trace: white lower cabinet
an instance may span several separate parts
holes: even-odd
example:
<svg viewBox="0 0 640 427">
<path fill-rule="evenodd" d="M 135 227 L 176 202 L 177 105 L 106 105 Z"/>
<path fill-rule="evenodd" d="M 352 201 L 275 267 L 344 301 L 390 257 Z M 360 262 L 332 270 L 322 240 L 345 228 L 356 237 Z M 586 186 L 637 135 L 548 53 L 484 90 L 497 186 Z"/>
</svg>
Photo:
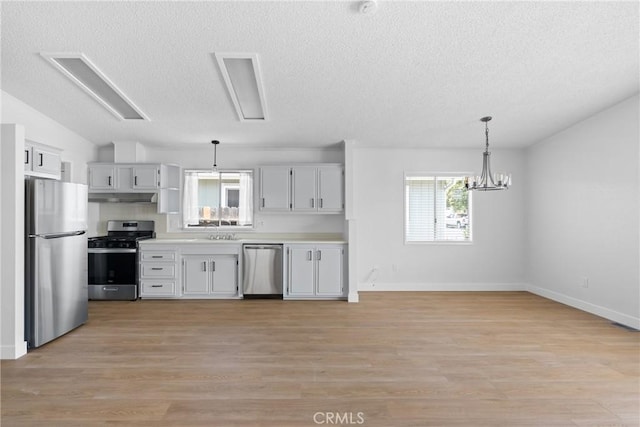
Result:
<svg viewBox="0 0 640 427">
<path fill-rule="evenodd" d="M 320 244 L 314 245 L 292 244 L 286 246 L 286 291 L 284 297 L 288 299 L 340 299 L 346 297 L 346 291 L 344 286 L 345 278 L 344 260 L 345 256 L 345 245 L 331 244 Z"/>
<path fill-rule="evenodd" d="M 183 256 L 183 295 L 186 297 L 233 297 L 238 296 L 239 291 L 238 286 L 238 254 L 220 254 L 218 255 L 187 255 Z"/>
<path fill-rule="evenodd" d="M 177 295 L 177 288 L 175 280 L 141 280 L 140 287 L 140 294 L 141 298 L 175 298 Z"/>
<path fill-rule="evenodd" d="M 142 241 L 140 245 L 139 258 L 140 295 L 142 299 L 159 298 L 208 299 L 237 299 L 243 296 L 240 287 L 242 267 L 242 245 L 238 243 L 191 244 L 187 243 L 162 244 Z M 347 244 L 331 243 L 285 243 L 283 299 L 345 299 L 347 295 L 345 257 L 347 248 Z"/>
<path fill-rule="evenodd" d="M 171 247 L 146 246 L 141 244 L 139 255 L 140 298 L 175 298 L 180 296 L 179 289 L 179 274 L 178 254 L 176 249 Z"/>
</svg>

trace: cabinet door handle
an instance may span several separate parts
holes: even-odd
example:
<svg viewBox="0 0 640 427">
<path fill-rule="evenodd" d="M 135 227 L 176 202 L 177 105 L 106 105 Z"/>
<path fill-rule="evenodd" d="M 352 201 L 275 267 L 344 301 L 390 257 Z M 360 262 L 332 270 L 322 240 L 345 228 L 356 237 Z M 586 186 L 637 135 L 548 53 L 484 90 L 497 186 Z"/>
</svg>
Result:
<svg viewBox="0 0 640 427">
<path fill-rule="evenodd" d="M 29 164 L 29 150 L 25 150 L 26 159 L 25 160 L 25 164 Z"/>
<path fill-rule="evenodd" d="M 152 267 L 151 270 L 157 271 L 162 270 L 164 269 L 161 267 Z"/>
<path fill-rule="evenodd" d="M 112 177 L 110 176 L 108 176 L 108 186 L 111 186 L 112 184 Z"/>
<path fill-rule="evenodd" d="M 212 261 L 212 267 L 211 265 L 212 270 L 210 270 L 215 272 L 216 270 L 215 265 L 215 261 Z"/>
<path fill-rule="evenodd" d="M 151 285 L 152 288 L 159 288 L 163 287 L 163 285 L 157 284 L 155 285 Z"/>
<path fill-rule="evenodd" d="M 262 198 L 261 203 L 261 207 L 264 208 L 265 206 L 265 198 Z"/>
<path fill-rule="evenodd" d="M 312 208 L 316 207 L 314 206 L 315 202 L 314 198 L 311 198 L 311 208 Z"/>
<path fill-rule="evenodd" d="M 323 200 L 321 197 L 319 200 L 319 208 L 323 208 Z"/>
<path fill-rule="evenodd" d="M 203 271 L 207 271 L 207 263 L 205 260 L 203 263 Z"/>
<path fill-rule="evenodd" d="M 307 259 L 308 261 L 312 261 L 312 251 L 310 250 L 308 251 L 307 252 Z"/>
<path fill-rule="evenodd" d="M 321 250 L 319 250 L 318 249 L 317 254 L 316 256 L 318 261 L 322 260 L 321 259 Z"/>
<path fill-rule="evenodd" d="M 137 187 L 138 183 L 138 177 L 136 176 L 134 176 L 134 185 L 136 185 Z"/>
<path fill-rule="evenodd" d="M 151 256 L 151 258 L 163 258 L 163 256 L 159 255 L 155 255 Z"/>
<path fill-rule="evenodd" d="M 39 166 L 43 166 L 43 155 L 44 154 L 40 153 L 39 154 L 40 161 Z"/>
</svg>

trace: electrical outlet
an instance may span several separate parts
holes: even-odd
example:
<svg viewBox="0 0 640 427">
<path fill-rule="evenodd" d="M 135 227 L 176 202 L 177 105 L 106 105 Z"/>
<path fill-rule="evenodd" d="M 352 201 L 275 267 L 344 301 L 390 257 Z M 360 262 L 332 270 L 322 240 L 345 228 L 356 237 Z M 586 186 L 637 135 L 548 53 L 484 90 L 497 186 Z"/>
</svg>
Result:
<svg viewBox="0 0 640 427">
<path fill-rule="evenodd" d="M 589 279 L 587 277 L 583 277 L 582 280 L 582 288 L 589 288 Z"/>
<path fill-rule="evenodd" d="M 379 267 L 375 265 L 369 274 L 367 281 L 371 282 L 372 287 L 374 287 L 378 276 L 379 271 Z"/>
</svg>

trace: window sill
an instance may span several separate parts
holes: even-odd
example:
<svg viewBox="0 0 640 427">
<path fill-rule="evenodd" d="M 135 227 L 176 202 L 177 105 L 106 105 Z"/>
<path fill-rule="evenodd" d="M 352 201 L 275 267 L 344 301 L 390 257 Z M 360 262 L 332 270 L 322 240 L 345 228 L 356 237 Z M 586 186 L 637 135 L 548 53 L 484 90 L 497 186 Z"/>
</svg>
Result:
<svg viewBox="0 0 640 427">
<path fill-rule="evenodd" d="M 440 241 L 405 241 L 404 244 L 407 245 L 462 245 L 464 246 L 473 245 L 473 241 L 449 241 L 444 240 Z"/>
</svg>

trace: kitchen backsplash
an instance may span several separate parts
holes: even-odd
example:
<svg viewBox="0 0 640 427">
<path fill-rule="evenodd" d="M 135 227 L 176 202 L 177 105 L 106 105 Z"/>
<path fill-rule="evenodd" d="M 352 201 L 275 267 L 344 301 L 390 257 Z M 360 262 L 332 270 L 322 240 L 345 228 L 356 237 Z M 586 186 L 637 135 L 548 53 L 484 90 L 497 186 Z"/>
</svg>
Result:
<svg viewBox="0 0 640 427">
<path fill-rule="evenodd" d="M 262 214 L 256 212 L 254 218 L 256 228 L 248 233 L 284 233 L 307 234 L 327 233 L 341 235 L 345 232 L 345 224 L 344 215 L 288 214 Z M 100 220 L 97 226 L 98 234 L 106 234 L 106 224 L 108 220 L 128 219 L 147 220 L 155 221 L 156 233 L 160 236 L 185 232 L 181 228 L 181 215 L 173 215 L 157 214 L 157 204 L 127 203 L 99 203 L 99 216 Z M 244 232 L 229 230 L 230 233 L 246 234 Z M 203 233 L 212 233 L 214 230 L 207 230 Z M 227 232 L 222 228 L 220 232 Z"/>
<path fill-rule="evenodd" d="M 99 232 L 106 235 L 106 226 L 108 220 L 128 219 L 145 220 L 153 220 L 155 223 L 156 233 L 167 233 L 167 215 L 157 213 L 157 204 L 131 203 L 100 203 L 100 215 Z"/>
</svg>

